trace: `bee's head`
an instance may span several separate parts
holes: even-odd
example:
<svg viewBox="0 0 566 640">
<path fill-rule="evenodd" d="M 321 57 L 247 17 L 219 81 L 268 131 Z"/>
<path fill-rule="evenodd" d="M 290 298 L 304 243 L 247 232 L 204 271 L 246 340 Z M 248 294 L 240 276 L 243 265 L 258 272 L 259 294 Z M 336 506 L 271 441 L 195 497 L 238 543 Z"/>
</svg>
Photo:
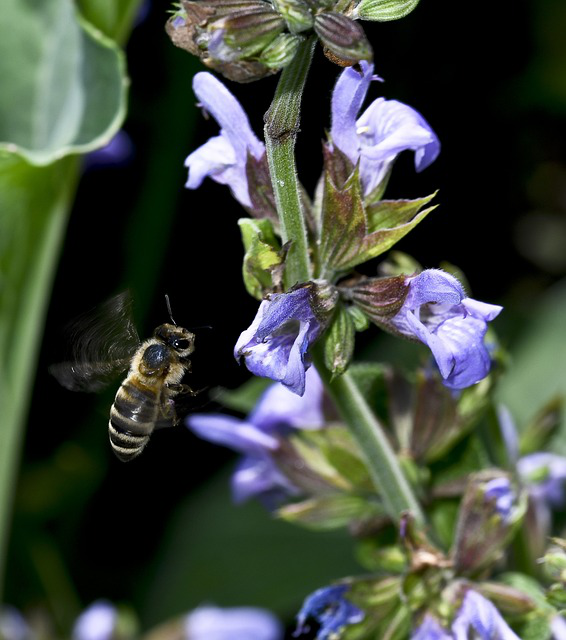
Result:
<svg viewBox="0 0 566 640">
<path fill-rule="evenodd" d="M 186 329 L 175 325 L 166 323 L 161 325 L 154 330 L 154 337 L 158 339 L 173 349 L 177 353 L 180 358 L 188 357 L 194 350 L 195 335 Z"/>
</svg>

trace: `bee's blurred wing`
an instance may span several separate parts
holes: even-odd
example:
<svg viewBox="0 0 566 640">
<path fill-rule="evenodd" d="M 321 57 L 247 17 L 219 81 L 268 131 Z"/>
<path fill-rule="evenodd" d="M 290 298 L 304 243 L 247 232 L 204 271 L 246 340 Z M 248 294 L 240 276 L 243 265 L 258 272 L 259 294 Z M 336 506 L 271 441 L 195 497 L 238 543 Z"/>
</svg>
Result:
<svg viewBox="0 0 566 640">
<path fill-rule="evenodd" d="M 141 344 L 132 319 L 132 301 L 129 292 L 124 292 L 115 296 L 99 307 L 79 317 L 67 326 L 67 333 L 71 351 L 70 358 L 63 362 L 52 365 L 49 370 L 63 387 L 74 391 L 99 391 L 112 381 L 117 374 L 127 369 L 134 353 Z"/>
</svg>

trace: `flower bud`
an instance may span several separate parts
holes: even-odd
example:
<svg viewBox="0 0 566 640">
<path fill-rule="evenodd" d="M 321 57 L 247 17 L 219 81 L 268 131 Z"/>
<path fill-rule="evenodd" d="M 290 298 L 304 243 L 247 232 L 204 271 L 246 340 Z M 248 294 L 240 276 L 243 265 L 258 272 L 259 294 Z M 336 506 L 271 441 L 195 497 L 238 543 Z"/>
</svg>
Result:
<svg viewBox="0 0 566 640">
<path fill-rule="evenodd" d="M 259 61 L 270 69 L 278 70 L 288 65 L 294 57 L 299 46 L 304 39 L 303 37 L 286 33 L 281 33 L 263 50 L 260 56 Z"/>
<path fill-rule="evenodd" d="M 306 3 L 301 0 L 273 0 L 274 7 L 285 20 L 289 29 L 292 34 L 297 34 L 312 28 L 314 23 L 313 15 Z"/>
<path fill-rule="evenodd" d="M 525 512 L 526 502 L 524 495 L 518 496 L 507 474 L 496 470 L 487 470 L 471 476 L 464 494 L 460 508 L 453 551 L 455 569 L 462 574 L 474 574 L 497 561 L 513 530 L 515 524 L 522 519 Z"/>
<path fill-rule="evenodd" d="M 399 19 L 409 14 L 417 5 L 420 0 L 361 0 L 355 8 L 352 14 L 352 18 L 375 21 L 387 21 Z"/>
<path fill-rule="evenodd" d="M 342 14 L 333 12 L 323 12 L 316 16 L 314 22 L 314 29 L 325 48 L 325 54 L 334 62 L 342 66 L 351 66 L 363 60 L 371 60 L 373 56 L 372 48 L 360 24 Z"/>
</svg>

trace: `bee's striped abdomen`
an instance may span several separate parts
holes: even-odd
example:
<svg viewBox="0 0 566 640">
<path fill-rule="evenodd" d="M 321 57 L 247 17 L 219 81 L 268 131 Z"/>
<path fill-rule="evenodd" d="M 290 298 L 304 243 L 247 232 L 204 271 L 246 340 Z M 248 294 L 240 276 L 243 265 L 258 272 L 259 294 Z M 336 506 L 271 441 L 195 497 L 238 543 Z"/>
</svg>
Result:
<svg viewBox="0 0 566 640">
<path fill-rule="evenodd" d="M 114 452 L 120 460 L 127 461 L 139 455 L 147 443 L 154 428 L 158 413 L 159 401 L 159 394 L 161 390 L 161 385 L 151 388 L 139 384 L 133 376 L 127 378 L 118 391 L 110 412 L 109 431 L 110 442 Z"/>
</svg>

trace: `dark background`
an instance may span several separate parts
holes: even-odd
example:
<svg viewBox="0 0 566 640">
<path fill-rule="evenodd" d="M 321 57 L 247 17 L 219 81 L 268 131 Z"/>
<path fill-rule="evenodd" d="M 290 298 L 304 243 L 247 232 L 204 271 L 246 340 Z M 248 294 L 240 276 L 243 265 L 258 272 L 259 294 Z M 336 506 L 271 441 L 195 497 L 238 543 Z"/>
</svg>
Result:
<svg viewBox="0 0 566 640">
<path fill-rule="evenodd" d="M 168 320 L 163 294 L 169 294 L 177 323 L 199 328 L 190 384 L 195 388 L 236 387 L 250 377 L 231 355 L 236 339 L 253 318 L 258 304 L 246 294 L 241 278 L 242 247 L 236 222 L 244 213 L 225 188 L 207 179 L 198 191 L 185 190 L 184 157 L 218 131 L 216 123 L 202 119 L 191 90 L 191 79 L 201 64 L 170 43 L 163 29 L 169 5 L 154 1 L 146 18 L 135 28 L 127 48 L 131 85 L 129 114 L 124 127 L 134 144 L 134 153 L 123 166 L 85 170 L 71 218 L 50 305 L 30 413 L 16 501 L 5 599 L 26 611 L 49 611 L 63 629 L 75 612 L 100 596 L 133 606 L 146 626 L 199 604 L 172 591 L 153 611 L 148 605 L 163 574 L 162 562 L 175 562 L 163 547 L 171 542 L 170 527 L 188 496 L 201 494 L 209 478 L 234 457 L 227 451 L 199 441 L 183 427 L 156 433 L 142 457 L 126 466 L 114 459 L 106 441 L 107 414 L 116 388 L 101 396 L 73 394 L 60 388 L 46 369 L 64 353 L 62 327 L 73 317 L 126 288 L 132 290 L 140 336 L 148 336 L 156 325 Z M 372 84 L 370 99 L 381 95 L 408 103 L 422 113 L 443 142 L 439 159 L 421 174 L 414 174 L 412 153 L 399 158 L 386 194 L 388 198 L 424 196 L 439 188 L 439 208 L 397 246 L 430 268 L 445 260 L 460 266 L 471 284 L 473 297 L 508 307 L 495 328 L 509 347 L 521 334 L 532 298 L 566 273 L 566 133 L 563 121 L 566 107 L 566 10 L 560 0 L 526 0 L 477 6 L 424 0 L 410 16 L 397 22 L 363 25 L 374 48 L 375 70 L 386 82 Z M 297 147 L 299 175 L 311 194 L 321 169 L 320 143 L 328 126 L 331 88 L 339 71 L 318 50 L 304 100 L 302 128 Z M 272 77 L 250 85 L 227 84 L 243 104 L 258 135 L 278 78 Z M 195 402 L 199 411 L 218 409 L 206 392 Z M 202 598 L 224 605 L 257 603 L 220 600 L 208 586 Z M 373 329 L 361 337 L 361 346 L 380 338 Z M 289 595 L 296 610 L 307 591 Z M 254 593 L 242 578 L 242 601 Z M 339 577 L 329 564 L 319 578 Z M 292 617 L 293 605 L 278 608 L 279 615 Z"/>
</svg>

